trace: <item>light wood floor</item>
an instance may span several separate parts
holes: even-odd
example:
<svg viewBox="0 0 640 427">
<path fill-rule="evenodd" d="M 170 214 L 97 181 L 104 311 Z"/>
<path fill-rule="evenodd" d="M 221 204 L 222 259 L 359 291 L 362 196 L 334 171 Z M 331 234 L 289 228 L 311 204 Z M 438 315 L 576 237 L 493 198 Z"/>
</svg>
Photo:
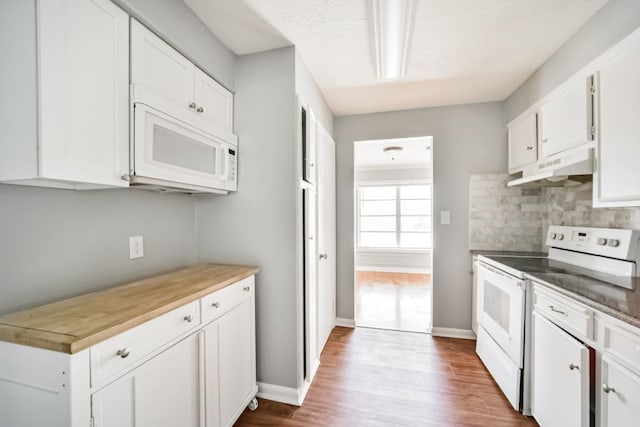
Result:
<svg viewBox="0 0 640 427">
<path fill-rule="evenodd" d="M 481 426 L 485 427 L 536 426 L 536 422 L 513 410 L 475 354 L 475 341 L 443 338 L 435 338 L 430 335 L 363 328 L 334 328 L 321 358 L 321 365 L 302 408 L 260 399 L 258 409 L 254 412 L 246 410 L 235 426 L 333 426 L 337 427 L 370 426 Z"/>
<path fill-rule="evenodd" d="M 356 271 L 356 324 L 360 326 L 414 332 L 430 332 L 432 319 L 432 295 L 431 274 L 386 272 Z"/>
</svg>

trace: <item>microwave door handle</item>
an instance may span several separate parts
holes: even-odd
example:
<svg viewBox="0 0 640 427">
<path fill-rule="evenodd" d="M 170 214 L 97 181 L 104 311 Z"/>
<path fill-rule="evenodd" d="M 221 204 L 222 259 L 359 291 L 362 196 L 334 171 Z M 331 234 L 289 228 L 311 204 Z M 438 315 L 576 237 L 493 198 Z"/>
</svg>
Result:
<svg viewBox="0 0 640 427">
<path fill-rule="evenodd" d="M 227 181 L 229 178 L 229 157 L 228 148 L 225 144 L 220 147 L 221 153 L 221 170 L 220 179 L 223 181 Z"/>
</svg>

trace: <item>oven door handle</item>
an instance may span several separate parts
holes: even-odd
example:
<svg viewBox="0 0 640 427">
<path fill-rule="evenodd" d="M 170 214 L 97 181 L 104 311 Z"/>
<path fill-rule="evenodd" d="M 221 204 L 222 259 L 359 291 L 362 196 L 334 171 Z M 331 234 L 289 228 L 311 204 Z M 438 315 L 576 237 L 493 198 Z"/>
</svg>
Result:
<svg viewBox="0 0 640 427">
<path fill-rule="evenodd" d="M 483 262 L 479 261 L 476 262 L 478 262 L 478 266 L 495 274 L 506 278 L 512 280 L 517 280 L 517 285 L 518 287 L 522 287 L 523 283 L 523 281 L 513 276 L 503 272 L 500 270 Z"/>
</svg>

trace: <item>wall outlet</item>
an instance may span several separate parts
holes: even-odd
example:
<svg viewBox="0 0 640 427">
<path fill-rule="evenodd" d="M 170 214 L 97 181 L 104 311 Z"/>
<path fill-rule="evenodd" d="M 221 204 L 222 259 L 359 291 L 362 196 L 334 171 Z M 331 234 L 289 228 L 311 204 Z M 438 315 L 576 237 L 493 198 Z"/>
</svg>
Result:
<svg viewBox="0 0 640 427">
<path fill-rule="evenodd" d="M 451 216 L 450 211 L 442 211 L 440 212 L 440 216 L 441 220 L 440 221 L 441 225 L 450 225 L 451 223 Z"/>
<path fill-rule="evenodd" d="M 130 254 L 130 259 L 142 258 L 144 255 L 143 240 L 143 236 L 133 236 L 129 238 Z"/>
</svg>

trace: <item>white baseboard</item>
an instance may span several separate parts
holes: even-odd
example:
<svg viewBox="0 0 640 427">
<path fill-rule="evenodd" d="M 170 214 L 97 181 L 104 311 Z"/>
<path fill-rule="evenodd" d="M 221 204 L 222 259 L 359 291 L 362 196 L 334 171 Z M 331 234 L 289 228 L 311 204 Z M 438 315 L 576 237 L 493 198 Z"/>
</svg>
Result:
<svg viewBox="0 0 640 427">
<path fill-rule="evenodd" d="M 288 404 L 300 406 L 301 402 L 299 402 L 299 389 L 258 382 L 258 391 L 257 396 L 264 399 Z"/>
<path fill-rule="evenodd" d="M 335 326 L 353 328 L 357 327 L 356 326 L 355 321 L 354 319 L 340 318 L 336 318 L 335 321 Z"/>
<path fill-rule="evenodd" d="M 431 332 L 433 336 L 442 337 L 455 338 L 466 339 L 470 339 L 475 340 L 476 336 L 472 330 L 451 328 L 437 327 L 433 327 Z"/>
<path fill-rule="evenodd" d="M 356 271 L 386 272 L 393 273 L 406 273 L 427 274 L 431 274 L 432 272 L 431 268 L 409 267 L 404 267 L 382 266 L 371 266 L 364 265 L 360 266 L 356 266 Z"/>
</svg>

